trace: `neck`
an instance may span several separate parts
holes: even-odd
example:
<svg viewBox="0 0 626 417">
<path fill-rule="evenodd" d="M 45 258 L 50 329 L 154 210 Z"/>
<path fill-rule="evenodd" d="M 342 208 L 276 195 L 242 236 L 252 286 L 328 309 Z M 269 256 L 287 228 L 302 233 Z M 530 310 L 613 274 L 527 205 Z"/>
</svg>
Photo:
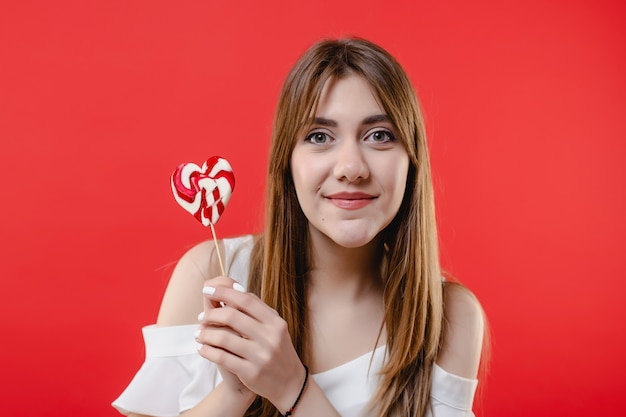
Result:
<svg viewBox="0 0 626 417">
<path fill-rule="evenodd" d="M 308 293 L 320 296 L 334 298 L 347 298 L 358 299 L 381 289 L 381 265 L 383 253 L 381 239 L 377 238 L 362 247 L 354 248 L 347 248 L 340 246 L 324 235 L 312 233 L 310 242 L 311 264 L 308 279 Z"/>
</svg>

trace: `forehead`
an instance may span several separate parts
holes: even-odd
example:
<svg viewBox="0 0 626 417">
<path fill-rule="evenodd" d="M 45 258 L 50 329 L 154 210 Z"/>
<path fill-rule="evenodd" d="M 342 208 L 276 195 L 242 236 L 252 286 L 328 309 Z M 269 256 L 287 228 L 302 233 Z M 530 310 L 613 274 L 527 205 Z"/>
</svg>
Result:
<svg viewBox="0 0 626 417">
<path fill-rule="evenodd" d="M 364 77 L 355 74 L 351 74 L 344 77 L 333 77 L 328 79 L 324 84 L 319 97 L 315 111 L 314 117 L 323 117 L 332 115 L 341 116 L 347 116 L 357 113 L 370 113 L 366 115 L 379 114 L 385 114 L 383 107 L 374 89 Z"/>
</svg>

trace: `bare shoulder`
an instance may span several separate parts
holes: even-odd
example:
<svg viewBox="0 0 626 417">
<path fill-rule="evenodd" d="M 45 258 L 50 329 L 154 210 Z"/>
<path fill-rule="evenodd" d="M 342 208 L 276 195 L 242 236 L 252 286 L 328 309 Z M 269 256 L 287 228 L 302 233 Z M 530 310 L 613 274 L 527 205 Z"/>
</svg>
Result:
<svg viewBox="0 0 626 417">
<path fill-rule="evenodd" d="M 207 279 L 220 275 L 219 263 L 214 243 L 210 240 L 198 244 L 187 251 L 178 262 L 171 276 L 162 301 L 157 322 L 158 326 L 171 326 L 197 323 L 197 316 L 203 309 L 202 287 Z M 221 241 L 219 250 L 223 250 Z"/>
<path fill-rule="evenodd" d="M 448 372 L 466 378 L 476 378 L 478 372 L 483 342 L 485 322 L 483 310 L 478 300 L 470 290 L 460 284 L 452 283 L 446 283 L 444 289 L 444 326 L 442 347 L 436 363 Z"/>
</svg>

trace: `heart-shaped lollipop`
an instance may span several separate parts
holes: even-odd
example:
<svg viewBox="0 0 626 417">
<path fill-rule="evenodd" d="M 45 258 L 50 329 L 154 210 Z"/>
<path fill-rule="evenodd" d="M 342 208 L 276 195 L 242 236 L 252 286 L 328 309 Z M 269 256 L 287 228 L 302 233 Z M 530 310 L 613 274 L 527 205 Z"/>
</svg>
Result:
<svg viewBox="0 0 626 417">
<path fill-rule="evenodd" d="M 171 176 L 171 185 L 174 196 L 179 205 L 191 214 L 205 226 L 211 226 L 212 235 L 222 274 L 226 275 L 218 244 L 214 226 L 224 211 L 225 207 L 229 200 L 235 185 L 234 175 L 231 167 L 227 160 L 216 155 L 206 160 L 201 168 L 194 163 L 184 163 L 178 166 Z"/>
<path fill-rule="evenodd" d="M 231 166 L 226 159 L 216 156 L 207 159 L 201 167 L 193 163 L 184 163 L 178 166 L 171 176 L 172 191 L 176 200 L 180 206 L 190 213 L 205 226 L 216 224 L 223 212 L 229 200 L 235 185 L 234 175 Z"/>
</svg>

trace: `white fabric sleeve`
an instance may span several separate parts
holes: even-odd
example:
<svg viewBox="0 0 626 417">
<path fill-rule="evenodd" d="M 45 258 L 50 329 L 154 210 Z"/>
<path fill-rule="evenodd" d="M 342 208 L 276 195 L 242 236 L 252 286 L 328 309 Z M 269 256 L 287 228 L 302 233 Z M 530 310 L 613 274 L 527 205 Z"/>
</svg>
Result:
<svg viewBox="0 0 626 417">
<path fill-rule="evenodd" d="M 124 415 L 131 412 L 161 417 L 173 417 L 194 406 L 220 383 L 222 379 L 215 365 L 200 356 L 197 351 L 197 344 L 193 338 L 198 325 L 159 327 L 152 325 L 142 328 L 146 349 L 146 359 L 142 366 L 126 389 L 111 405 Z"/>
<path fill-rule="evenodd" d="M 249 274 L 251 253 L 254 245 L 253 236 L 251 235 L 246 235 L 235 238 L 225 239 L 223 241 L 225 252 L 225 266 L 227 275 L 237 281 L 247 289 L 248 276 Z"/>
<path fill-rule="evenodd" d="M 145 361 L 126 389 L 111 405 L 124 415 L 132 412 L 161 417 L 177 416 L 182 412 L 195 406 L 223 380 L 214 364 L 203 358 L 197 352 L 198 345 L 194 338 L 194 333 L 198 328 L 197 324 L 167 327 L 147 326 L 142 329 L 146 352 Z M 250 256 L 254 243 L 252 234 L 224 240 L 227 274 L 246 287 L 248 279 Z"/>
<path fill-rule="evenodd" d="M 479 380 L 464 378 L 447 372 L 443 369 L 435 364 L 433 368 L 431 391 L 432 417 L 473 417 L 472 406 L 477 385 Z"/>
</svg>

